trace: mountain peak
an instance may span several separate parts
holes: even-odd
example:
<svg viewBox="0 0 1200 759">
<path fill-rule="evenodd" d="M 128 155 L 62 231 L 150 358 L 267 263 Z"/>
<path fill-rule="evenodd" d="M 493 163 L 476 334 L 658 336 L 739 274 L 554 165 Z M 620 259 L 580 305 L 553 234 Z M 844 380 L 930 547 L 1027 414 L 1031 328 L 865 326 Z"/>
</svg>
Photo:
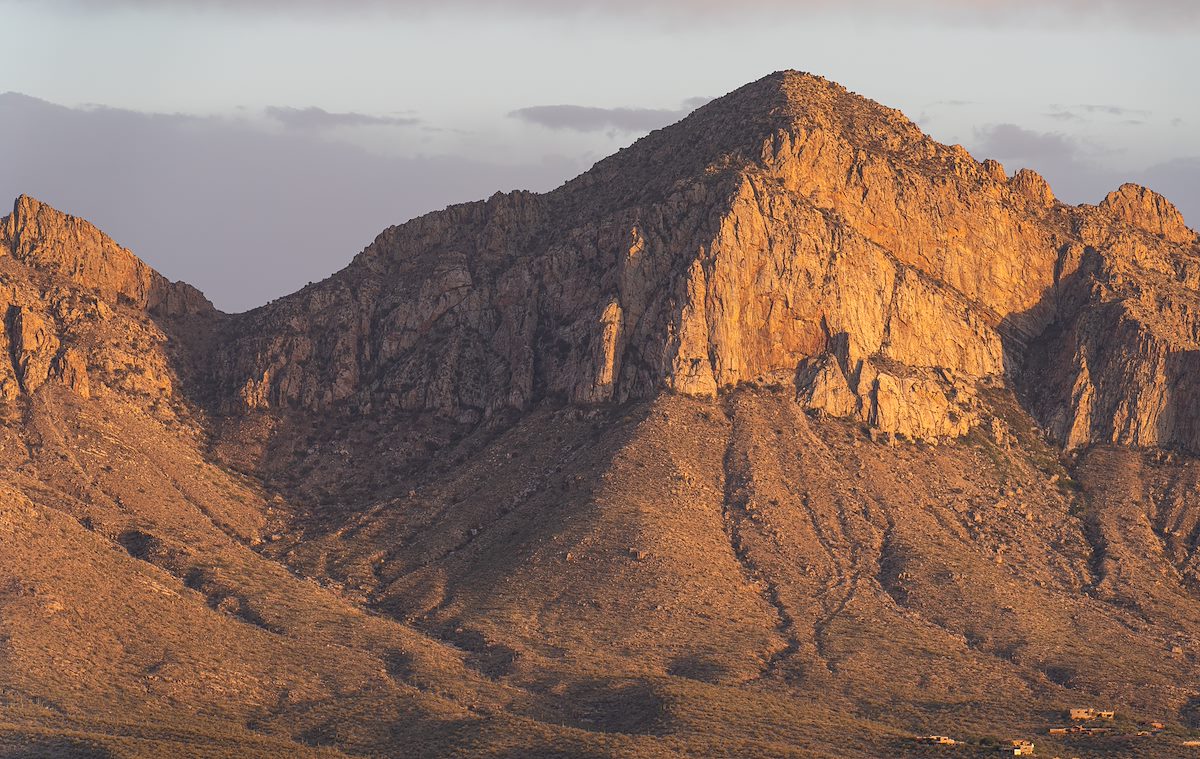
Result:
<svg viewBox="0 0 1200 759">
<path fill-rule="evenodd" d="M 1187 244 L 1196 241 L 1198 235 L 1187 226 L 1182 215 L 1172 203 L 1160 194 L 1138 184 L 1126 183 L 1105 197 L 1099 205 L 1130 225 L 1161 237 L 1170 242 Z"/>
<path fill-rule="evenodd" d="M 768 94 L 776 101 L 769 107 L 773 112 L 793 123 L 823 124 L 827 126 L 844 125 L 855 120 L 896 120 L 905 124 L 912 124 L 900 111 L 885 106 L 869 98 L 851 91 L 838 83 L 815 74 L 793 70 L 776 71 L 727 95 L 731 102 L 741 105 L 743 100 Z M 764 97 L 762 106 L 769 105 Z"/>
<path fill-rule="evenodd" d="M 12 257 L 24 264 L 49 274 L 65 277 L 76 284 L 98 292 L 108 300 L 170 315 L 211 311 L 212 306 L 199 291 L 189 285 L 171 282 L 89 222 L 65 213 L 29 195 L 21 194 L 15 199 L 12 213 L 0 221 L 0 241 L 6 244 Z"/>
<path fill-rule="evenodd" d="M 929 141 L 919 128 L 899 110 L 890 108 L 818 75 L 793 70 L 777 71 L 705 106 L 740 114 L 760 130 L 764 126 L 773 131 L 806 132 L 821 130 L 837 132 L 855 147 L 867 150 L 900 151 Z"/>
<path fill-rule="evenodd" d="M 937 144 L 901 113 L 812 74 L 780 70 L 712 101 L 672 126 L 658 129 L 547 196 L 504 196 L 426 216 L 382 235 L 358 268 L 250 315 L 241 337 L 217 363 L 231 406 L 331 408 L 345 402 L 476 419 L 552 397 L 588 404 L 651 398 L 664 390 L 708 398 L 747 382 L 787 380 L 808 407 L 854 418 L 882 432 L 923 439 L 961 436 L 986 420 L 978 387 L 1015 380 L 1014 366 L 1045 361 L 1072 377 L 1077 372 L 1036 342 L 1054 321 L 1090 312 L 1092 291 L 1064 286 L 1092 275 L 1084 253 L 1127 260 L 1121 236 L 1080 238 L 1080 221 L 1097 211 L 1058 204 L 1043 178 L 1025 169 L 1010 176 L 996 161 L 977 162 L 963 147 Z M 1099 439 L 1200 446 L 1183 425 L 1138 434 L 1112 433 L 1090 409 L 1072 407 L 1071 384 L 1054 376 L 1042 419 L 1068 445 Z M 1192 239 L 1172 205 L 1154 193 L 1129 185 L 1112 194 L 1094 216 L 1100 228 L 1136 225 L 1176 242 Z M 1120 404 L 1130 383 L 1110 381 L 1105 403 Z M 379 345 L 378 351 L 349 352 L 340 345 Z M 1186 410 L 1163 408 L 1152 413 L 1190 418 Z"/>
<path fill-rule="evenodd" d="M 909 163 L 920 162 L 942 171 L 945 165 L 974 161 L 960 148 L 947 148 L 932 141 L 900 111 L 882 105 L 818 75 L 791 70 L 774 72 L 701 106 L 679 122 L 654 131 L 596 164 L 590 171 L 566 183 L 560 196 L 572 197 L 575 191 L 586 190 L 588 207 L 608 210 L 636 205 L 672 192 L 676 186 L 701 178 L 722 177 L 758 166 L 784 143 L 797 144 L 814 135 L 834 139 L 849 149 L 887 156 Z"/>
</svg>

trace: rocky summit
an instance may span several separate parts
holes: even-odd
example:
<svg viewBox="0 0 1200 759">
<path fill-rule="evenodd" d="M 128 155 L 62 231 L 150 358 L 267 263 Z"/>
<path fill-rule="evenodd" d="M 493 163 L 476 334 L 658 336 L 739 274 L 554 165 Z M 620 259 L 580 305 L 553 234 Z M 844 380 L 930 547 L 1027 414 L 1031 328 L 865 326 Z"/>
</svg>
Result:
<svg viewBox="0 0 1200 759">
<path fill-rule="evenodd" d="M 903 115 L 814 75 L 782 71 L 750 84 L 639 140 L 553 192 L 500 194 L 391 226 L 335 276 L 245 314 L 222 314 L 191 286 L 170 282 L 91 225 L 23 196 L 0 222 L 0 420 L 0 756 L 135 757 L 179 756 L 764 757 L 989 756 L 1031 740 L 1041 756 L 1194 757 L 1200 727 L 1200 239 L 1165 197 L 1125 184 L 1095 206 L 1062 204 L 1041 177 L 934 142 Z"/>
</svg>

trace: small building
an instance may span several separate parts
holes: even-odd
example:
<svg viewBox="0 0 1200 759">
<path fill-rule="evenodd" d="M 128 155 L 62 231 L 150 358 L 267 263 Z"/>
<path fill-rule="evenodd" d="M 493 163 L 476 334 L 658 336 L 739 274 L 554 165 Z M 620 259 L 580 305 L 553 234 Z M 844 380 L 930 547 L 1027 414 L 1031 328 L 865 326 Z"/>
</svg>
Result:
<svg viewBox="0 0 1200 759">
<path fill-rule="evenodd" d="M 950 737 L 941 735 L 931 735 L 929 736 L 925 736 L 919 739 L 918 742 L 929 745 L 943 745 L 950 746 L 957 745 L 958 741 Z"/>
<path fill-rule="evenodd" d="M 1013 749 L 1013 755 L 1022 756 L 1032 756 L 1035 754 L 1034 745 L 1031 741 L 1020 739 L 1015 739 L 1010 742 Z"/>
<path fill-rule="evenodd" d="M 1089 721 L 1097 718 L 1097 711 L 1093 708 L 1071 708 L 1068 713 L 1069 719 L 1077 721 Z"/>
<path fill-rule="evenodd" d="M 1106 720 L 1110 720 L 1110 721 L 1115 719 L 1115 711 L 1109 710 L 1101 710 L 1096 713 L 1098 719 Z"/>
</svg>

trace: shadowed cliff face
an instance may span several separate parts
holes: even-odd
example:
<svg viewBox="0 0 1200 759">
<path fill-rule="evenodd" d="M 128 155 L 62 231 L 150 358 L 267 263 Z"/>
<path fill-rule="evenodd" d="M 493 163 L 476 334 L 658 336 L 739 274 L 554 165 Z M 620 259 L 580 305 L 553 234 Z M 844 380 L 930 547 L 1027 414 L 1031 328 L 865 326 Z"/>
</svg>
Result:
<svg viewBox="0 0 1200 759">
<path fill-rule="evenodd" d="M 243 315 L 218 314 L 192 287 L 167 281 L 90 225 L 22 196 L 0 229 L 0 623 L 0 749 L 41 745 L 122 757 L 205 750 L 239 756 L 787 756 L 921 755 L 915 735 L 948 732 L 975 742 L 963 755 L 987 755 L 986 736 L 1035 736 L 1048 755 L 1180 756 L 1200 702 L 1200 515 L 1195 452 L 1200 451 L 1200 241 L 1165 198 L 1128 184 L 1094 207 L 1059 204 L 1042 178 L 932 142 L 902 115 L 814 76 L 785 71 L 748 85 L 614 155 L 552 193 L 497 195 L 390 227 L 334 277 Z M 1129 727 L 1164 719 L 1167 733 L 1079 746 L 1045 734 L 1065 706 L 1115 706 Z"/>
<path fill-rule="evenodd" d="M 1065 254 L 1087 262 L 1086 274 L 1070 284 L 1072 307 L 1063 310 L 1032 351 L 1026 392 L 1031 408 L 1062 444 L 1071 448 L 1095 442 L 1142 446 L 1179 446 L 1199 450 L 1194 366 L 1199 324 L 1197 320 L 1200 290 L 1200 242 L 1168 201 L 1145 189 L 1126 184 L 1096 207 L 1080 207 L 1072 219 L 1078 240 Z"/>
</svg>

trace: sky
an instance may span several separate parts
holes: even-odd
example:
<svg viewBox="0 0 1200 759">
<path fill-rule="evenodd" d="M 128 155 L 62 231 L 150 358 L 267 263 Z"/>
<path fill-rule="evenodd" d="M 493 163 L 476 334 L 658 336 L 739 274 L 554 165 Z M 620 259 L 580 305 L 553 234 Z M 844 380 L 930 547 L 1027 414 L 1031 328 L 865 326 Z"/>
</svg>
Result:
<svg viewBox="0 0 1200 759">
<path fill-rule="evenodd" d="M 1200 225 L 1200 4 L 1192 0 L 923 0 L 740 0 L 511 0 L 0 0 L 0 18 L 7 33 L 0 61 L 0 197 L 27 193 L 95 223 L 170 278 L 190 281 L 228 312 L 252 308 L 339 270 L 383 229 L 429 211 L 513 189 L 549 190 L 651 130 L 672 123 L 708 100 L 781 68 L 811 71 L 906 113 L 934 138 L 1003 162 L 1010 172 L 1029 166 L 1045 175 L 1060 199 L 1093 203 L 1126 180 L 1143 183 L 1173 199 L 1193 226 Z"/>
</svg>

